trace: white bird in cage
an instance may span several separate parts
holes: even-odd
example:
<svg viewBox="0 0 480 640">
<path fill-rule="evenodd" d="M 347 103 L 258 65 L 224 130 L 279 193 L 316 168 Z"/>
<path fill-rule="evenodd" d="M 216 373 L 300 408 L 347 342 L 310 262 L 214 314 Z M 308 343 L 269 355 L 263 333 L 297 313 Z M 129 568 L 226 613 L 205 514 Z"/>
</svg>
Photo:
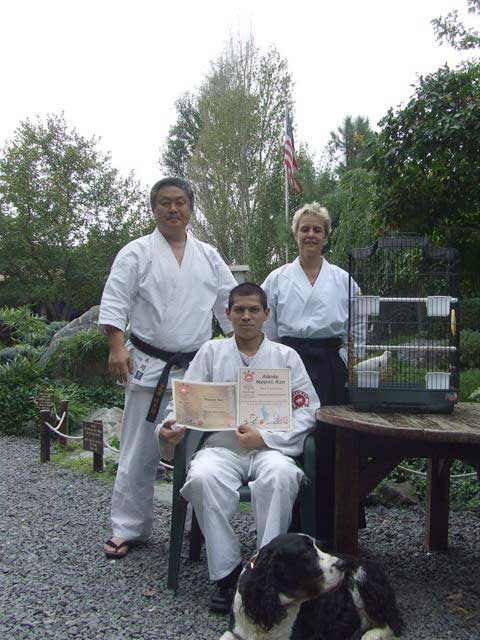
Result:
<svg viewBox="0 0 480 640">
<path fill-rule="evenodd" d="M 387 367 L 389 360 L 391 356 L 391 351 L 385 350 L 382 355 L 364 360 L 355 365 L 354 368 L 357 371 L 378 371 L 382 368 Z"/>
</svg>

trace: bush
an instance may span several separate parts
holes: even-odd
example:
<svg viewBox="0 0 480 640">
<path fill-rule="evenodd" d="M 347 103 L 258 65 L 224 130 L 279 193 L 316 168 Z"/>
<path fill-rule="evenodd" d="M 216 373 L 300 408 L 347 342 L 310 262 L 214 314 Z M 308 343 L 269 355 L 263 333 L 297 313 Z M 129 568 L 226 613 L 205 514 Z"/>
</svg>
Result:
<svg viewBox="0 0 480 640">
<path fill-rule="evenodd" d="M 60 339 L 60 346 L 52 356 L 47 366 L 48 373 L 57 377 L 76 380 L 106 373 L 106 365 L 108 358 L 109 350 L 107 337 L 100 333 L 96 328 L 80 331 L 71 336 Z"/>
<path fill-rule="evenodd" d="M 459 401 L 465 402 L 472 401 L 471 394 L 478 388 L 480 388 L 480 368 L 476 369 L 467 369 L 460 372 L 460 394 Z"/>
<path fill-rule="evenodd" d="M 463 330 L 469 329 L 475 331 L 480 331 L 480 298 L 468 298 L 462 300 L 460 308 L 461 314 L 461 326 Z"/>
<path fill-rule="evenodd" d="M 14 330 L 12 336 L 16 342 L 22 341 L 25 336 L 29 334 L 33 334 L 46 335 L 46 319 L 33 314 L 29 308 L 25 306 L 15 308 L 11 308 L 3 307 L 0 311 L 0 323 Z"/>
<path fill-rule="evenodd" d="M 4 364 L 9 362 L 20 356 L 24 356 L 31 360 L 35 360 L 40 354 L 41 350 L 29 344 L 21 344 L 14 346 L 5 348 L 0 350 L 0 364 Z"/>
<path fill-rule="evenodd" d="M 474 331 L 466 329 L 460 333 L 460 365 L 462 369 L 471 369 L 480 368 L 480 331 Z"/>
<path fill-rule="evenodd" d="M 11 361 L 0 366 L 0 432 L 7 433 L 22 433 L 27 423 L 37 417 L 38 413 L 32 400 L 41 384 L 42 380 L 42 372 L 36 363 L 23 356 L 18 356 Z"/>
</svg>

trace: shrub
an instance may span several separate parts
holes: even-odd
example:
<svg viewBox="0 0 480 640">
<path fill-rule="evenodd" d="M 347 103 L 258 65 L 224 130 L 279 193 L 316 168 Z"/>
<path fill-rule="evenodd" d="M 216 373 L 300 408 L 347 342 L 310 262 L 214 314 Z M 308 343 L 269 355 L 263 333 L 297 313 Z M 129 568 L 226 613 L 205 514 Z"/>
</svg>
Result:
<svg viewBox="0 0 480 640">
<path fill-rule="evenodd" d="M 19 356 L 24 356 L 31 360 L 35 359 L 41 354 L 41 350 L 29 344 L 22 344 L 14 346 L 5 348 L 0 350 L 0 364 L 4 364 L 9 362 L 13 360 Z"/>
<path fill-rule="evenodd" d="M 37 417 L 38 413 L 32 401 L 42 381 L 42 372 L 35 362 L 23 356 L 18 356 L 8 363 L 0 365 L 0 432 L 7 433 L 21 433 L 24 429 L 26 424 Z"/>
<path fill-rule="evenodd" d="M 81 378 L 94 376 L 106 370 L 106 363 L 108 359 L 109 350 L 107 338 L 95 328 L 77 332 L 72 336 L 61 338 L 59 348 L 52 356 L 47 366 L 47 371 L 57 377 L 75 380 Z"/>
<path fill-rule="evenodd" d="M 11 308 L 3 307 L 0 311 L 0 322 L 6 326 L 13 329 L 12 335 L 15 341 L 20 342 L 27 334 L 33 334 L 46 335 L 46 319 L 33 314 L 29 308 L 25 306 L 15 308 Z"/>
<path fill-rule="evenodd" d="M 474 331 L 466 329 L 460 333 L 460 364 L 461 368 L 469 369 L 480 368 L 480 331 Z"/>
<path fill-rule="evenodd" d="M 480 331 L 480 298 L 468 298 L 462 300 L 460 309 L 461 313 L 461 325 L 463 330 L 469 329 L 475 331 Z"/>
</svg>

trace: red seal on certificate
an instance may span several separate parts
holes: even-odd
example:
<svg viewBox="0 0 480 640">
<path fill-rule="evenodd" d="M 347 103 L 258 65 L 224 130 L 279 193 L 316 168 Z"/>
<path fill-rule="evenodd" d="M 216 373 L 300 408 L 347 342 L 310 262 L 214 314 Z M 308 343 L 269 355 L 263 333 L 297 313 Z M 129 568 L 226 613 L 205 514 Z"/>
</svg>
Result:
<svg viewBox="0 0 480 640">
<path fill-rule="evenodd" d="M 300 408 L 304 407 L 309 406 L 309 397 L 307 393 L 301 390 L 296 390 L 292 392 L 292 402 L 293 408 Z"/>
</svg>

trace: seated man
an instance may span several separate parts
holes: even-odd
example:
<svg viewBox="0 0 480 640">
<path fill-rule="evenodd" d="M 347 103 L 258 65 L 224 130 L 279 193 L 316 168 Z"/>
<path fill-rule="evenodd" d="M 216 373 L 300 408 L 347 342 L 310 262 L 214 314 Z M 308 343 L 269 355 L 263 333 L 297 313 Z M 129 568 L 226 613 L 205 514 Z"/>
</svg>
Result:
<svg viewBox="0 0 480 640">
<path fill-rule="evenodd" d="M 220 612 L 229 612 L 237 578 L 241 569 L 240 544 L 229 523 L 239 503 L 239 487 L 247 481 L 249 485 L 257 532 L 257 547 L 261 548 L 277 535 L 288 531 L 291 520 L 293 506 L 304 474 L 291 458 L 302 453 L 305 437 L 315 427 L 315 410 L 321 405 L 299 355 L 290 347 L 268 340 L 262 332 L 262 326 L 269 313 L 265 292 L 257 284 L 243 283 L 232 290 L 229 297 L 227 313 L 235 331 L 233 337 L 221 340 L 211 340 L 202 346 L 188 368 L 183 380 L 215 382 L 237 381 L 240 366 L 255 368 L 291 368 L 293 415 L 293 429 L 287 432 L 261 431 L 253 427 L 241 426 L 234 431 L 213 432 L 207 438 L 202 448 L 191 461 L 186 481 L 181 491 L 184 498 L 192 504 L 205 540 L 210 577 L 216 583 L 210 602 L 210 610 Z M 182 439 L 186 427 L 172 428 L 175 422 L 172 403 L 166 410 L 166 420 L 157 428 L 162 456 L 171 456 L 173 446 Z M 197 432 L 189 437 L 189 447 Z"/>
</svg>

